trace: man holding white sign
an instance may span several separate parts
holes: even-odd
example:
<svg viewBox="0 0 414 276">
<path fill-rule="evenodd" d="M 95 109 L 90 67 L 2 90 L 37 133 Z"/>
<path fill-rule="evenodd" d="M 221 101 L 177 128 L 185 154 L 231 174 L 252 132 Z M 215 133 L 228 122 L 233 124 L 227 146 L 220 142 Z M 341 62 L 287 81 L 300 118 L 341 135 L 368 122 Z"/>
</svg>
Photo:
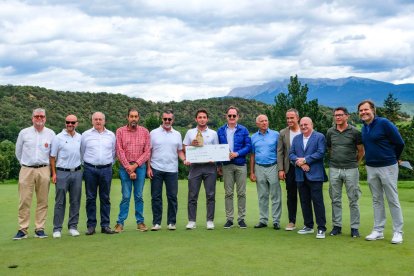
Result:
<svg viewBox="0 0 414 276">
<path fill-rule="evenodd" d="M 207 225 L 207 230 L 214 230 L 215 194 L 217 171 L 216 165 L 213 161 L 202 163 L 191 163 L 186 159 L 183 164 L 190 165 L 188 180 L 188 222 L 186 229 L 190 230 L 196 228 L 197 202 L 202 180 L 203 181 L 206 193 Z M 218 144 L 218 137 L 216 132 L 208 128 L 207 124 L 208 120 L 208 112 L 204 109 L 199 109 L 196 113 L 195 120 L 197 124 L 196 128 L 188 130 L 183 141 L 184 149 L 188 146 L 201 147 L 205 145 L 213 145 Z"/>
</svg>

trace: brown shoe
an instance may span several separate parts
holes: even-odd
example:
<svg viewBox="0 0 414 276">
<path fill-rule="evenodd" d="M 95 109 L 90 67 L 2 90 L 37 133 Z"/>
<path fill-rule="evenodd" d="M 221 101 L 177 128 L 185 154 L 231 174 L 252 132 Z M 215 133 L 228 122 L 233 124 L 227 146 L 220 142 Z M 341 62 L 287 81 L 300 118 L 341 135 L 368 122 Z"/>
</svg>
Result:
<svg viewBox="0 0 414 276">
<path fill-rule="evenodd" d="M 143 223 L 139 223 L 138 225 L 137 223 L 137 230 L 143 232 L 148 231 L 148 230 L 147 226 Z"/>
<path fill-rule="evenodd" d="M 294 223 L 290 222 L 289 222 L 285 229 L 287 231 L 291 231 L 296 229 L 296 227 Z"/>
<path fill-rule="evenodd" d="M 114 228 L 114 232 L 119 233 L 121 233 L 123 230 L 123 225 L 119 224 L 116 224 Z"/>
</svg>

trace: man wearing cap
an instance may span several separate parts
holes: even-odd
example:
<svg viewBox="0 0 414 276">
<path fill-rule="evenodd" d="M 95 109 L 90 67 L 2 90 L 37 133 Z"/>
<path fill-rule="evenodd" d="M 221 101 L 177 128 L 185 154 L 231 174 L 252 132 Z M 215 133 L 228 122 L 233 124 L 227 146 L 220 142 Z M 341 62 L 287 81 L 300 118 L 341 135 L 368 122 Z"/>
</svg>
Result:
<svg viewBox="0 0 414 276">
<path fill-rule="evenodd" d="M 35 233 L 34 237 L 39 238 L 47 238 L 48 236 L 44 231 L 48 206 L 48 196 L 50 181 L 50 176 L 49 155 L 52 141 L 55 136 L 54 130 L 45 127 L 46 119 L 46 114 L 44 109 L 38 108 L 33 110 L 32 117 L 33 126 L 21 130 L 18 136 L 16 144 L 16 156 L 21 166 L 18 185 L 19 195 L 19 209 L 18 216 L 19 230 L 13 239 L 16 240 L 27 238 L 28 231 L 30 220 L 30 211 L 32 200 L 33 190 L 35 190 L 37 202 L 35 221 Z"/>
<path fill-rule="evenodd" d="M 52 172 L 52 181 L 55 185 L 55 197 L 53 238 L 61 238 L 62 225 L 65 217 L 66 201 L 66 194 L 69 193 L 69 199 L 70 203 L 68 224 L 69 234 L 74 237 L 80 236 L 77 229 L 82 188 L 82 177 L 80 152 L 81 140 L 81 135 L 75 131 L 79 121 L 75 115 L 68 115 L 65 120 L 66 128 L 53 139 L 50 156 L 50 161 Z"/>
</svg>

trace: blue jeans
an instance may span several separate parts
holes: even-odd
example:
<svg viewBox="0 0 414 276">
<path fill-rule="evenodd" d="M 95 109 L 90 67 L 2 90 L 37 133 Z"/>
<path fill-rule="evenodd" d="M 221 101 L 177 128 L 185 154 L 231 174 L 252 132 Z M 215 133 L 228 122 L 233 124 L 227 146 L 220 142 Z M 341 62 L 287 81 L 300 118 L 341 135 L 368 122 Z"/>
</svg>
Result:
<svg viewBox="0 0 414 276">
<path fill-rule="evenodd" d="M 168 205 L 167 220 L 167 224 L 176 224 L 177 207 L 178 179 L 178 172 L 166 172 L 158 170 L 152 168 L 153 176 L 151 182 L 152 207 L 153 215 L 153 225 L 157 224 L 161 224 L 163 209 L 162 193 L 163 187 L 163 181 L 165 182 Z"/>
<path fill-rule="evenodd" d="M 137 168 L 135 172 L 137 176 L 135 180 L 131 180 L 128 174 L 125 169 L 121 166 L 119 170 L 120 180 L 121 178 L 122 194 L 122 199 L 120 205 L 120 210 L 118 218 L 117 223 L 123 225 L 128 216 L 130 200 L 133 186 L 134 190 L 135 215 L 137 223 L 144 223 L 143 210 L 143 206 L 144 204 L 142 195 L 144 186 L 146 170 L 146 163 Z"/>
<path fill-rule="evenodd" d="M 98 189 L 99 187 L 100 209 L 100 213 L 101 219 L 100 223 L 101 227 L 109 227 L 110 223 L 110 212 L 111 208 L 110 197 L 110 193 L 112 177 L 112 167 L 103 168 L 99 169 L 89 166 L 85 164 L 84 169 L 84 175 L 86 195 L 87 227 L 96 227 L 97 223 L 96 216 L 96 201 Z"/>
</svg>

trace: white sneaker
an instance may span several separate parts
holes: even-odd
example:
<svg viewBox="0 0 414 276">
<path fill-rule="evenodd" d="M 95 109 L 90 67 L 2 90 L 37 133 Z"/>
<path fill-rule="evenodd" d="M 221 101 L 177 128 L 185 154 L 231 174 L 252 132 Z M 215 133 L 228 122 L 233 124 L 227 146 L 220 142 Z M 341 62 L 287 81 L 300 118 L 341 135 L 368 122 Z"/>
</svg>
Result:
<svg viewBox="0 0 414 276">
<path fill-rule="evenodd" d="M 174 224 L 169 224 L 168 227 L 169 230 L 176 230 L 176 225 Z"/>
<path fill-rule="evenodd" d="M 373 230 L 371 234 L 367 236 L 366 236 L 365 240 L 370 241 L 378 240 L 383 239 L 384 239 L 383 232 L 378 232 L 380 231 Z"/>
<path fill-rule="evenodd" d="M 402 233 L 400 232 L 394 232 L 393 237 L 391 241 L 392 244 L 399 244 L 403 242 L 403 240 Z"/>
<path fill-rule="evenodd" d="M 157 224 L 156 224 L 152 226 L 151 231 L 156 231 L 161 230 L 161 225 Z"/>
<path fill-rule="evenodd" d="M 207 227 L 206 225 L 208 231 L 209 230 L 213 230 L 215 226 L 214 227 L 214 222 L 212 221 L 207 221 Z"/>
<path fill-rule="evenodd" d="M 69 232 L 72 237 L 76 237 L 80 235 L 79 231 L 76 229 L 69 229 Z"/>
<path fill-rule="evenodd" d="M 196 222 L 194 221 L 189 221 L 187 225 L 186 224 L 186 229 L 189 230 L 195 229 L 196 227 Z"/>
<path fill-rule="evenodd" d="M 61 232 L 59 231 L 55 231 L 57 232 L 53 232 L 53 238 L 61 238 Z"/>
<path fill-rule="evenodd" d="M 325 239 L 325 231 L 321 230 L 318 230 L 316 236 L 317 239 Z"/>
</svg>

